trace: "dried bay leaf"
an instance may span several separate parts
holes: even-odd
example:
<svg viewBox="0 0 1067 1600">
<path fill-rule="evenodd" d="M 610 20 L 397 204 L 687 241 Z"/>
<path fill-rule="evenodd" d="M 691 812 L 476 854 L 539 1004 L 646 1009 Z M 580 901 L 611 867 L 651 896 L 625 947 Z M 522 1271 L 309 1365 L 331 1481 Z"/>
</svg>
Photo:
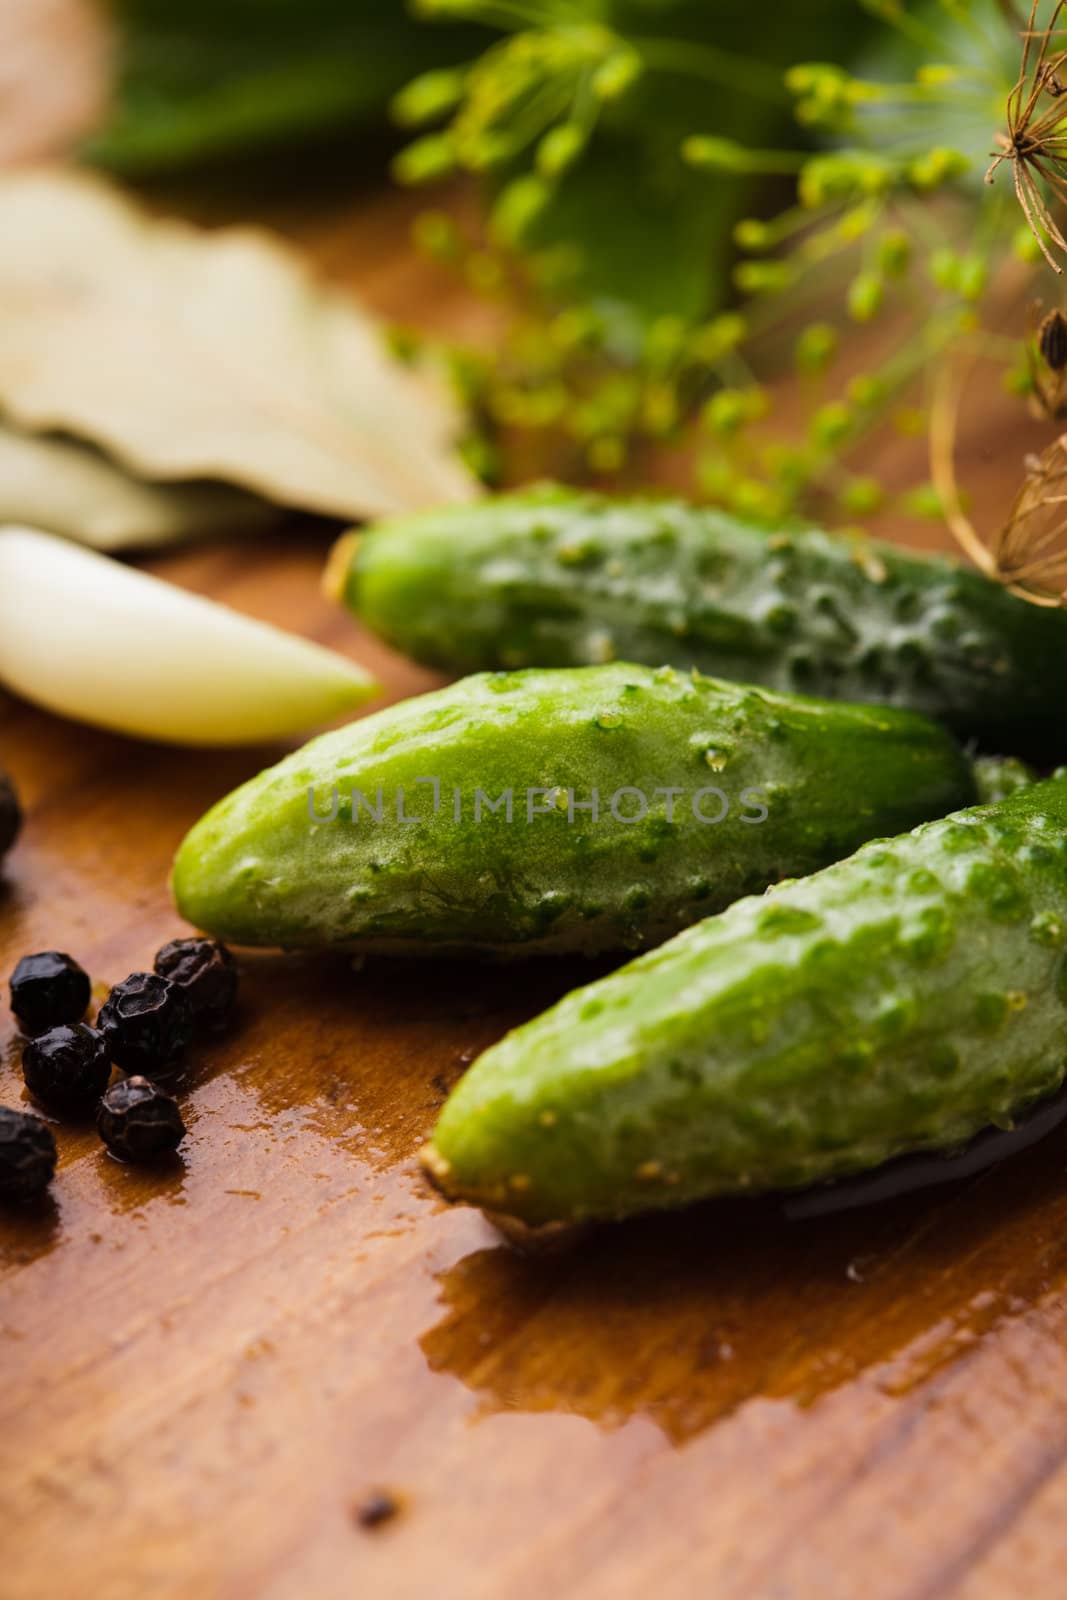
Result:
<svg viewBox="0 0 1067 1600">
<path fill-rule="evenodd" d="M 0 523 L 22 523 L 46 529 L 106 552 L 158 548 L 212 534 L 254 533 L 278 523 L 282 515 L 278 508 L 239 489 L 219 484 L 150 484 L 132 477 L 92 447 L 56 436 L 28 434 L 0 423 Z"/>
<path fill-rule="evenodd" d="M 88 440 L 145 480 L 211 479 L 238 485 L 280 504 L 340 517 L 361 518 L 470 498 L 478 491 L 449 446 L 458 418 L 437 389 L 395 363 L 385 350 L 377 324 L 349 298 L 320 285 L 293 252 L 266 233 L 241 228 L 209 233 L 178 222 L 151 220 L 101 180 L 54 168 L 5 175 L 0 187 L 0 410 L 26 430 L 58 430 Z"/>
</svg>

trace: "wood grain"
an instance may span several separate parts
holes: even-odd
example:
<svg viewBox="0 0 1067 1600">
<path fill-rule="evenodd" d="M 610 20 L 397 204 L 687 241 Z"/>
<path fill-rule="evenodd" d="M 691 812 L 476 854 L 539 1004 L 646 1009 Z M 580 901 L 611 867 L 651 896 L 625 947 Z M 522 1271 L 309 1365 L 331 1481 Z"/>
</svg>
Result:
<svg viewBox="0 0 1067 1600">
<path fill-rule="evenodd" d="M 599 1232 L 559 1258 L 527 1259 L 503 1243 L 477 1212 L 447 1209 L 422 1186 L 412 1158 L 448 1088 L 475 1052 L 582 976 L 572 963 L 504 971 L 259 956 L 244 957 L 241 1016 L 230 1038 L 197 1052 L 183 1100 L 191 1133 L 172 1169 L 146 1176 L 109 1159 L 90 1128 L 57 1127 L 62 1160 L 51 1200 L 31 1216 L 0 1216 L 0 1591 L 6 1600 L 161 1596 L 208 1600 L 496 1600 L 500 1597 L 705 1600 L 992 1600 L 1063 1595 L 1067 1556 L 1067 1187 L 1063 1136 L 977 1181 L 866 1213 L 788 1225 L 773 1204 L 721 1205 Z M 9 702 L 0 714 L 0 745 L 27 802 L 28 822 L 0 897 L 0 972 L 30 948 L 66 947 L 89 968 L 102 992 L 180 930 L 165 889 L 169 860 L 184 830 L 208 803 L 277 753 L 179 753 L 94 734 Z M 156 564 L 175 580 L 348 650 L 384 673 L 395 696 L 433 682 L 365 638 L 318 593 L 322 541 L 295 531 L 251 551 L 218 547 Z M 405 249 L 406 201 L 364 204 L 357 220 L 272 209 L 339 279 L 359 283 L 389 315 L 448 317 L 449 297 Z M 1009 494 L 1025 431 L 992 403 L 983 414 L 964 463 L 984 511 Z M 0 1029 L 0 1103 L 20 1102 L 19 1043 L 6 1011 Z M 396 1496 L 399 1514 L 373 1530 L 360 1525 L 357 1508 L 375 1488 Z"/>
</svg>

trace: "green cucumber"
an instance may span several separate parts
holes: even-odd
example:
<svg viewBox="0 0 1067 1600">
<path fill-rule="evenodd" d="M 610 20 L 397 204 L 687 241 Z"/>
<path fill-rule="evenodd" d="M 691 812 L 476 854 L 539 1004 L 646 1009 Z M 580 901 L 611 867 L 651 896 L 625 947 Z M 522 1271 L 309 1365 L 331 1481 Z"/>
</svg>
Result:
<svg viewBox="0 0 1067 1600">
<path fill-rule="evenodd" d="M 988 755 L 976 757 L 973 763 L 973 772 L 978 800 L 983 803 L 1003 800 L 1011 794 L 1038 782 L 1037 775 L 1033 769 L 1017 758 Z"/>
<path fill-rule="evenodd" d="M 1046 752 L 1050 744 L 1064 745 L 1060 727 L 1067 695 L 1067 613 L 1029 604 L 971 569 L 883 544 L 805 529 L 771 536 L 724 513 L 665 500 L 625 501 L 551 487 L 390 521 L 340 544 L 327 583 L 378 636 L 420 661 L 454 672 L 529 666 L 573 666 L 618 659 L 676 666 L 782 690 L 908 707 L 944 719 L 957 733 L 999 750 Z"/>
<path fill-rule="evenodd" d="M 720 1195 L 802 1186 L 871 1168 L 902 1152 L 955 1148 L 988 1124 L 1008 1126 L 1022 1106 L 1060 1085 L 1067 1062 L 1067 777 L 1056 777 L 990 805 L 965 810 L 895 839 L 870 842 L 848 859 L 811 877 L 741 901 L 611 975 L 576 992 L 481 1055 L 447 1101 L 423 1165 L 444 1192 L 534 1224 L 614 1217 Z"/>
<path fill-rule="evenodd" d="M 463 950 L 503 955 L 640 948 L 767 884 L 835 861 L 867 839 L 942 813 L 976 798 L 970 766 L 948 733 L 915 713 L 827 702 L 725 684 L 695 674 L 616 663 L 605 667 L 477 676 L 370 716 L 316 740 L 220 802 L 189 834 L 177 857 L 172 883 L 180 912 L 203 929 L 239 943 L 411 953 Z"/>
</svg>

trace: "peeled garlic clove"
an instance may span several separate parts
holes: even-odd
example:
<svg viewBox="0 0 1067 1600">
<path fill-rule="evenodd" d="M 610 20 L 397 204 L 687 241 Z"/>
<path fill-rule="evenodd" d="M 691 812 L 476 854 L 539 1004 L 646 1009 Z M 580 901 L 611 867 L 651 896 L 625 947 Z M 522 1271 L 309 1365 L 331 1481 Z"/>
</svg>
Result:
<svg viewBox="0 0 1067 1600">
<path fill-rule="evenodd" d="M 374 695 L 378 685 L 360 666 L 329 650 L 46 533 L 27 528 L 0 527 L 0 685 L 34 703 L 63 716 L 136 737 L 184 745 L 218 746 L 260 742 L 302 731 L 349 711 Z"/>
</svg>

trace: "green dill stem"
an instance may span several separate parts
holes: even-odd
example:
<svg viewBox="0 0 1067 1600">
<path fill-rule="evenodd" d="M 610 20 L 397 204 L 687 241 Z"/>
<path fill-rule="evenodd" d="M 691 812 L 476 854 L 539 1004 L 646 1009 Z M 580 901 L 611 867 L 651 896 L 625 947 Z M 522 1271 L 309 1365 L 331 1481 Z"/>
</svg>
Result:
<svg viewBox="0 0 1067 1600">
<path fill-rule="evenodd" d="M 704 79 L 719 86 L 742 89 L 746 93 L 780 104 L 789 104 L 790 98 L 779 73 L 757 61 L 709 45 L 666 38 L 629 38 L 626 42 L 639 54 L 646 66 L 653 70 Z"/>
<path fill-rule="evenodd" d="M 970 87 L 960 84 L 931 86 L 901 84 L 886 87 L 886 92 L 861 100 L 850 108 L 856 113 L 872 115 L 920 107 L 931 110 L 944 108 L 958 110 L 966 106 L 984 112 L 989 109 L 992 96 L 988 88 Z M 885 124 L 879 123 L 879 135 Z"/>
<path fill-rule="evenodd" d="M 933 59 L 937 59 L 944 49 L 944 39 L 936 30 L 921 22 L 902 7 L 865 4 L 864 9 L 868 10 L 878 19 L 932 55 Z"/>
<path fill-rule="evenodd" d="M 896 355 L 874 374 L 885 387 L 883 400 L 880 404 L 858 414 L 860 419 L 840 449 L 828 452 L 822 463 L 812 474 L 808 481 L 808 487 L 820 488 L 830 480 L 832 472 L 841 469 L 843 461 L 860 443 L 884 423 L 886 407 L 889 401 L 896 398 L 933 358 L 941 354 L 960 337 L 958 331 L 947 318 L 942 327 L 932 324 L 923 332 L 912 337 Z"/>
<path fill-rule="evenodd" d="M 575 11 L 565 3 L 562 8 L 548 0 L 529 0 L 528 4 L 519 0 L 451 0 L 447 5 L 425 4 L 425 11 L 431 16 L 437 14 L 444 18 L 465 18 L 509 31 L 527 28 L 540 29 L 559 21 L 579 20 Z"/>
<path fill-rule="evenodd" d="M 540 84 L 521 109 L 512 111 L 512 119 L 505 134 L 500 128 L 488 128 L 482 132 L 501 140 L 500 150 L 493 164 L 498 165 L 511 159 L 531 144 L 567 110 L 572 98 L 572 90 L 557 79 L 549 79 Z M 462 113 L 455 128 L 461 141 L 469 136 L 464 127 L 464 119 Z M 478 135 L 474 134 L 473 141 L 476 147 Z"/>
<path fill-rule="evenodd" d="M 757 247 L 750 245 L 741 245 L 745 257 L 763 256 L 779 246 L 795 239 L 797 235 L 810 232 L 812 223 L 812 211 L 797 204 L 766 220 L 757 218 L 763 231 L 763 242 Z"/>
<path fill-rule="evenodd" d="M 735 174 L 790 175 L 799 172 L 810 158 L 809 152 L 752 149 L 733 140 L 710 134 L 693 134 L 684 141 L 682 148 L 685 159 L 697 169 L 726 171 Z"/>
<path fill-rule="evenodd" d="M 842 272 L 829 283 L 826 274 L 827 265 L 838 265 L 841 257 L 853 249 L 856 241 L 843 235 L 834 241 L 835 219 L 839 220 L 840 213 L 827 209 L 822 234 L 832 241 L 830 247 L 809 259 L 802 259 L 800 275 L 786 296 L 764 295 L 750 302 L 751 310 L 746 312 L 749 317 L 749 343 L 769 335 L 787 318 L 792 319 L 809 307 L 824 301 L 846 275 Z M 872 229 L 885 213 L 881 206 L 872 220 Z M 819 230 L 813 226 L 812 238 L 819 237 Z M 814 216 L 810 211 L 807 216 L 814 222 Z"/>
</svg>

